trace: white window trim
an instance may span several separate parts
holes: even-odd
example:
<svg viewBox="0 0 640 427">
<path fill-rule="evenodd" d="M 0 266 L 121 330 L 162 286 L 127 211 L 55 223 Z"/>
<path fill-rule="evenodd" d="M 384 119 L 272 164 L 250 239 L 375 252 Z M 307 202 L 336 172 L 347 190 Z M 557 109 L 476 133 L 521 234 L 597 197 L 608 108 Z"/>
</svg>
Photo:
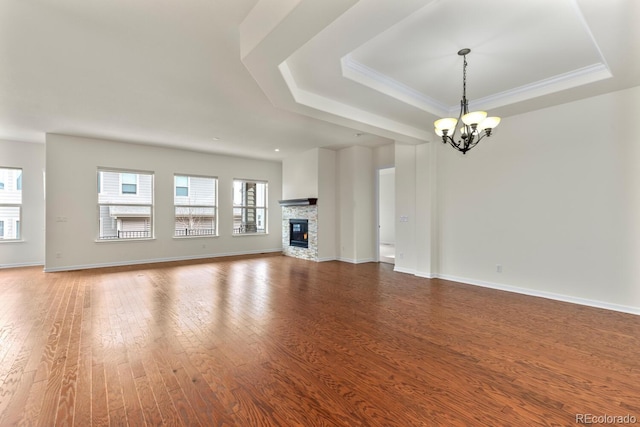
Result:
<svg viewBox="0 0 640 427">
<path fill-rule="evenodd" d="M 232 228 L 232 236 L 236 237 L 243 236 L 256 236 L 267 235 L 269 234 L 268 223 L 268 190 L 269 184 L 267 180 L 250 179 L 240 178 L 233 178 L 231 191 L 232 191 L 231 197 L 232 205 L 232 218 L 233 216 L 233 209 L 239 208 L 242 209 L 253 208 L 260 209 L 264 209 L 265 218 L 264 219 L 264 232 L 253 232 L 235 233 L 235 229 Z M 259 183 L 265 184 L 265 192 L 264 196 L 265 204 L 266 205 L 262 206 L 235 205 L 233 198 L 234 196 L 234 190 L 233 186 L 236 181 Z"/>
<path fill-rule="evenodd" d="M 175 173 L 174 176 L 173 186 L 174 206 L 174 223 L 173 238 L 176 239 L 205 238 L 214 238 L 219 236 L 218 217 L 219 210 L 218 207 L 218 177 L 216 176 L 197 175 L 191 174 Z M 177 207 L 200 208 L 205 208 L 209 209 L 213 208 L 214 214 L 214 229 L 215 233 L 210 235 L 192 235 L 178 236 L 176 235 L 175 224 L 176 216 L 175 212 Z M 179 205 L 175 203 L 177 197 L 191 197 L 189 196 L 176 196 L 176 183 L 175 178 L 179 176 L 182 177 L 187 177 L 188 194 L 191 194 L 191 178 L 200 178 L 213 179 L 215 197 L 214 197 L 214 205 Z"/>
<path fill-rule="evenodd" d="M 116 202 L 112 203 L 100 203 L 99 198 L 102 191 L 97 192 L 97 211 L 98 219 L 97 226 L 98 226 L 95 243 L 117 243 L 155 240 L 155 223 L 154 219 L 155 205 L 155 172 L 129 169 L 124 169 L 101 167 L 97 167 L 98 174 L 102 172 L 111 172 L 119 174 L 119 195 L 124 197 L 131 196 L 139 196 L 140 183 L 140 175 L 151 175 L 151 200 L 150 204 L 138 204 L 120 203 Z M 100 206 L 116 206 L 139 207 L 150 207 L 150 213 L 149 219 L 150 225 L 150 237 L 128 238 L 109 238 L 111 239 L 100 238 L 101 229 Z M 132 194 L 122 193 L 122 174 L 136 174 L 136 194 Z M 101 180 L 101 191 L 104 183 L 104 174 Z"/>
<path fill-rule="evenodd" d="M 17 219 L 4 220 L 4 226 L 3 235 L 0 239 L 0 243 L 11 243 L 22 242 L 24 241 L 23 236 L 24 234 L 22 228 L 19 233 L 19 237 L 15 238 L 4 238 L 5 231 L 8 223 L 12 223 L 14 231 L 16 228 L 16 222 L 19 222 L 21 228 L 23 224 L 23 189 L 18 190 L 16 181 L 16 191 L 20 191 L 20 195 L 21 203 L 0 203 L 0 207 L 11 208 L 18 208 L 19 214 Z M 19 167 L 2 166 L 0 169 L 5 169 L 21 171 L 18 173 L 21 177 L 24 173 L 24 169 Z M 7 188 L 7 181 L 4 181 L 4 187 L 0 191 L 9 191 Z"/>
</svg>

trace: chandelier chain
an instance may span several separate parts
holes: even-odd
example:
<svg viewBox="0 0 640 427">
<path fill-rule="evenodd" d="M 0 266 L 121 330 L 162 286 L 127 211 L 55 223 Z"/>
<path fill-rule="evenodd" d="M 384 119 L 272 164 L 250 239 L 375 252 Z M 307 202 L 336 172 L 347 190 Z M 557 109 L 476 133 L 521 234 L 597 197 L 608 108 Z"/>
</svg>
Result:
<svg viewBox="0 0 640 427">
<path fill-rule="evenodd" d="M 466 55 L 464 55 L 463 58 L 464 58 L 463 67 L 463 99 L 466 100 L 466 76 L 467 64 Z"/>
</svg>

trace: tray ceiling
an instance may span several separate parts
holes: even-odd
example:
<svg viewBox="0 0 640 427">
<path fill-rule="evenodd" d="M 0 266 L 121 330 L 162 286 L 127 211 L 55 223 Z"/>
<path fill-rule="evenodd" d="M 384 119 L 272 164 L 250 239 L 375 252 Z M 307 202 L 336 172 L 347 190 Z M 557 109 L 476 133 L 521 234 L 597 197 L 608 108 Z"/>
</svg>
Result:
<svg viewBox="0 0 640 427">
<path fill-rule="evenodd" d="M 455 52 L 464 47 L 473 49 L 468 58 L 468 93 L 472 108 L 483 108 L 504 117 L 640 85 L 640 30 L 635 21 L 640 14 L 640 1 L 634 0 L 372 0 L 193 0 L 179 2 L 107 0 L 6 0 L 0 6 L 0 139 L 44 143 L 46 133 L 62 133 L 277 160 L 314 147 L 340 148 L 351 145 L 377 146 L 395 141 L 418 143 L 435 140 L 431 123 L 440 116 L 455 114 L 461 93 L 462 60 Z"/>
</svg>

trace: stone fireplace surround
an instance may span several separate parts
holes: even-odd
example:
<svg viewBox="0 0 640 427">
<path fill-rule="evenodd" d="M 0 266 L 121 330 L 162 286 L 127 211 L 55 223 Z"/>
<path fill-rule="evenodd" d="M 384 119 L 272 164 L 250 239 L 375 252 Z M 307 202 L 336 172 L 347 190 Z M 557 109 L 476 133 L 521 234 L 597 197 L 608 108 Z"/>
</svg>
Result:
<svg viewBox="0 0 640 427">
<path fill-rule="evenodd" d="M 315 261 L 318 261 L 318 248 L 317 239 L 318 235 L 317 198 L 308 198 L 306 199 L 292 199 L 279 201 L 282 208 L 282 240 L 283 254 L 288 256 Z M 290 246 L 290 230 L 289 219 L 308 219 L 308 248 Z"/>
</svg>

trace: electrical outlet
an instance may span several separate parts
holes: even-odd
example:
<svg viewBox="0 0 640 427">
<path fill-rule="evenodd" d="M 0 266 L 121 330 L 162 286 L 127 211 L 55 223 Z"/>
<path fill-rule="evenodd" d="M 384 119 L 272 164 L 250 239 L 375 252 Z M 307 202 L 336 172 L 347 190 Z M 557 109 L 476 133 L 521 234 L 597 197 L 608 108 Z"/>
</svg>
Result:
<svg viewBox="0 0 640 427">
<path fill-rule="evenodd" d="M 498 264 L 497 266 L 496 264 L 496 272 L 498 273 L 502 273 L 502 265 Z"/>
<path fill-rule="evenodd" d="M 57 252 L 56 254 L 56 258 L 58 259 L 62 257 L 62 253 L 61 252 Z"/>
</svg>

